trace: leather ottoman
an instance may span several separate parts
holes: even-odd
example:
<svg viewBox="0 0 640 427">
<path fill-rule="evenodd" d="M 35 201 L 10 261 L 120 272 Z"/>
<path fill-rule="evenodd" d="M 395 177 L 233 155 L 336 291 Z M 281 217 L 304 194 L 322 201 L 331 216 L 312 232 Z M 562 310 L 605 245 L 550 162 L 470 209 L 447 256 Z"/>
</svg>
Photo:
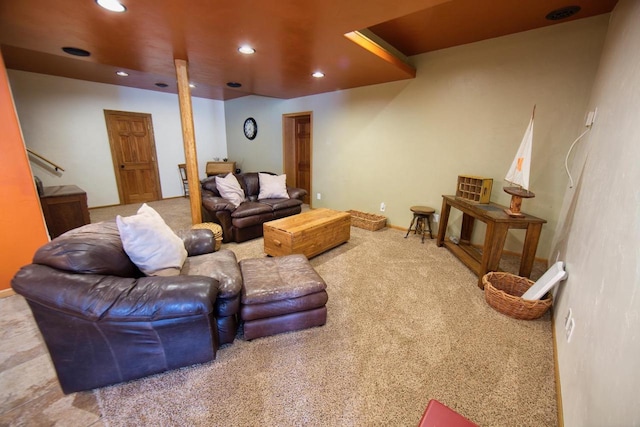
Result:
<svg viewBox="0 0 640 427">
<path fill-rule="evenodd" d="M 240 315 L 244 325 L 244 338 L 248 340 L 280 333 L 304 329 L 325 324 L 327 314 L 325 305 L 328 298 L 325 281 L 317 274 L 304 255 L 297 254 L 282 257 L 247 259 L 239 262 L 243 278 Z"/>
</svg>

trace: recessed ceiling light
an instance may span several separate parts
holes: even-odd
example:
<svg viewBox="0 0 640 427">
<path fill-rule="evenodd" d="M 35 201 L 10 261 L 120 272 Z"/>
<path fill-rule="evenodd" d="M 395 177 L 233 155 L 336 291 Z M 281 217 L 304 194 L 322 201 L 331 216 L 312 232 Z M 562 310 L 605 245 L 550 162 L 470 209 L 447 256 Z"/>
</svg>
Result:
<svg viewBox="0 0 640 427">
<path fill-rule="evenodd" d="M 116 73 L 118 76 L 125 77 L 129 76 L 129 74 L 127 72 L 123 71 L 117 71 Z"/>
<path fill-rule="evenodd" d="M 96 0 L 96 3 L 102 7 L 110 11 L 117 12 L 122 12 L 126 11 L 126 7 L 116 0 Z"/>
<path fill-rule="evenodd" d="M 246 45 L 244 45 L 240 47 L 239 46 L 238 50 L 240 53 L 247 54 L 247 55 L 255 53 L 255 49 L 250 46 Z"/>
<path fill-rule="evenodd" d="M 161 82 L 157 82 L 159 83 L 155 83 L 156 86 L 161 88 L 165 88 L 168 87 L 168 84 Z"/>
<path fill-rule="evenodd" d="M 312 73 L 312 76 L 316 78 L 321 78 L 325 76 L 325 74 L 324 73 L 320 71 L 315 71 L 317 72 Z"/>
<path fill-rule="evenodd" d="M 195 84 L 191 83 L 189 85 L 190 88 L 194 88 L 197 86 Z"/>
<path fill-rule="evenodd" d="M 72 47 L 63 47 L 62 50 L 66 53 L 71 55 L 78 56 L 86 57 L 90 56 L 90 52 L 86 50 L 78 48 Z"/>
<path fill-rule="evenodd" d="M 228 81 L 227 86 L 233 88 L 238 88 L 242 86 L 242 84 L 238 82 L 229 82 Z"/>
<path fill-rule="evenodd" d="M 581 6 L 567 6 L 550 12 L 546 15 L 546 19 L 555 21 L 565 19 L 576 14 L 581 10 Z"/>
</svg>

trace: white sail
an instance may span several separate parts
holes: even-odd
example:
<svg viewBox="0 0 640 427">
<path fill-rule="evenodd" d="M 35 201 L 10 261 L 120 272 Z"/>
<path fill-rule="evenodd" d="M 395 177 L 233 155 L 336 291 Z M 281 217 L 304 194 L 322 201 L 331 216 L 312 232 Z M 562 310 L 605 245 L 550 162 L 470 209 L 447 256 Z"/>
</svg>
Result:
<svg viewBox="0 0 640 427">
<path fill-rule="evenodd" d="M 530 167 L 532 147 L 533 137 L 534 114 L 532 114 L 530 121 L 519 148 L 511 166 L 507 173 L 505 180 L 511 183 L 521 187 L 527 191 L 529 188 L 529 183 Z"/>
</svg>

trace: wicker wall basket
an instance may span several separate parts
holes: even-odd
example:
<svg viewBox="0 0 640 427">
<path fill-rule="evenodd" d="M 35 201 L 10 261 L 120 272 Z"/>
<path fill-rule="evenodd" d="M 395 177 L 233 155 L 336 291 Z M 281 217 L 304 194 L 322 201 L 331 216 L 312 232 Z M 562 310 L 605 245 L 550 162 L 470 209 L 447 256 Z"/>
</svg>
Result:
<svg viewBox="0 0 640 427">
<path fill-rule="evenodd" d="M 383 216 L 352 210 L 346 211 L 351 214 L 351 225 L 355 227 L 362 228 L 371 231 L 375 231 L 381 229 L 385 227 L 387 218 Z"/>
<path fill-rule="evenodd" d="M 483 276 L 482 280 L 484 285 L 485 294 L 485 298 L 488 304 L 496 310 L 515 319 L 529 320 L 536 319 L 542 316 L 552 306 L 552 296 L 548 292 L 541 300 L 525 300 L 520 297 L 535 283 L 526 278 L 503 272 L 490 272 Z"/>
</svg>

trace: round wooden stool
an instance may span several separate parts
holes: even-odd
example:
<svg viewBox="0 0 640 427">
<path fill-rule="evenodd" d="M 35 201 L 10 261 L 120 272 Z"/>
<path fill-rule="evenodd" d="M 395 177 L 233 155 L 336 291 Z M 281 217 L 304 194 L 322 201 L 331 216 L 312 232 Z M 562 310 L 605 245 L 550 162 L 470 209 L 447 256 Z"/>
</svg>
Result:
<svg viewBox="0 0 640 427">
<path fill-rule="evenodd" d="M 424 243 L 424 236 L 428 227 L 428 229 L 431 239 L 433 239 L 432 231 L 430 221 L 431 215 L 435 213 L 435 211 L 433 208 L 425 206 L 413 206 L 409 209 L 413 212 L 413 217 L 411 223 L 405 236 L 407 238 L 415 222 L 416 223 L 414 231 L 414 234 L 422 233 L 422 243 Z"/>
</svg>

